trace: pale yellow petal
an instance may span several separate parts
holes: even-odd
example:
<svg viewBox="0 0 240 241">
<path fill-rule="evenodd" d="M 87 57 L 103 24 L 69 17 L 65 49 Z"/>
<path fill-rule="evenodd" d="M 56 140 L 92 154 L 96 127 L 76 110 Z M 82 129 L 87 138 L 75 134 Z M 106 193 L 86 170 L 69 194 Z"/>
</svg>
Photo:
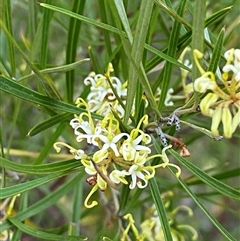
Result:
<svg viewBox="0 0 240 241">
<path fill-rule="evenodd" d="M 200 108 L 202 113 L 205 115 L 209 116 L 210 112 L 209 114 L 209 109 L 211 106 L 212 105 L 217 102 L 218 98 L 219 98 L 218 95 L 217 95 L 213 93 L 208 93 L 202 100 L 200 104 Z"/>
<path fill-rule="evenodd" d="M 223 128 L 224 136 L 227 138 L 231 138 L 232 136 L 232 116 L 230 111 L 228 107 L 224 107 L 226 108 L 223 108 L 222 113 L 222 118 Z"/>
<path fill-rule="evenodd" d="M 212 116 L 212 121 L 211 130 L 214 136 L 219 136 L 219 133 L 218 128 L 222 118 L 222 109 L 221 107 L 217 107 L 214 112 Z"/>
</svg>

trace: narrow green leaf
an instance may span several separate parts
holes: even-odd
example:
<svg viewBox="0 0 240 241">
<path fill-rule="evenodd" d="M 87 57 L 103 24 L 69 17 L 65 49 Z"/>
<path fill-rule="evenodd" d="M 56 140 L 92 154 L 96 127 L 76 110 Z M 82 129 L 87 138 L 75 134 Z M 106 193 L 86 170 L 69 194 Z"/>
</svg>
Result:
<svg viewBox="0 0 240 241">
<path fill-rule="evenodd" d="M 32 71 L 36 73 L 36 74 L 39 78 L 39 80 L 44 91 L 48 96 L 52 96 L 55 98 L 60 99 L 60 97 L 57 92 L 55 88 L 51 82 L 46 78 L 45 77 L 31 61 L 28 56 L 24 53 L 20 47 L 11 34 L 3 23 L 1 19 L 0 20 L 0 25 L 1 25 L 9 40 L 12 44 L 18 51 L 22 57 L 26 62 L 32 70 Z"/>
<path fill-rule="evenodd" d="M 0 19 L 4 19 L 5 18 L 6 10 L 6 5 L 7 1 L 0 1 Z"/>
<path fill-rule="evenodd" d="M 209 137 L 214 140 L 220 140 L 224 137 L 220 136 L 214 136 L 211 131 L 198 125 L 195 125 L 189 122 L 181 120 L 180 122 L 186 125 L 191 127 L 191 128 L 196 130 L 200 132 L 201 132 Z"/>
<path fill-rule="evenodd" d="M 42 31 L 43 27 L 43 23 L 44 19 L 42 17 L 36 26 L 34 37 L 33 41 L 31 42 L 31 46 L 29 56 L 31 61 L 34 62 L 39 62 L 39 58 L 41 46 L 41 41 L 39 41 L 41 38 Z M 36 5 L 36 3 L 33 4 Z M 36 9 L 39 10 L 39 8 Z"/>
<path fill-rule="evenodd" d="M 169 88 L 171 78 L 173 66 L 172 63 L 168 62 L 166 62 L 163 72 L 163 76 L 162 78 L 163 80 L 161 84 L 161 92 L 158 108 L 161 113 L 162 107 L 163 109 L 164 104 L 167 94 L 167 92 Z M 178 41 L 180 33 L 181 25 L 181 23 L 176 20 L 175 20 L 172 31 L 171 32 L 168 44 L 168 48 L 167 55 L 171 57 L 176 58 L 177 48 Z M 188 0 L 182 0 L 184 1 L 180 1 L 178 10 L 177 12 L 178 16 L 182 16 L 184 12 L 187 1 Z"/>
<path fill-rule="evenodd" d="M 48 39 L 49 33 L 50 23 L 53 13 L 53 12 L 48 9 L 44 9 L 42 17 L 43 19 L 43 25 L 41 37 L 41 43 L 40 60 L 40 68 L 43 69 L 46 67 L 48 55 Z M 46 3 L 51 4 L 51 0 L 46 0 Z"/>
<path fill-rule="evenodd" d="M 74 186 L 73 192 L 73 196 L 72 213 L 72 218 L 71 220 L 73 224 L 77 224 L 80 223 L 81 214 L 83 211 L 83 207 L 79 204 L 83 203 L 83 189 L 82 180 L 79 180 Z M 72 231 L 71 235 L 79 235 L 80 231 L 80 225 L 74 225 L 73 228 L 73 233 Z"/>
<path fill-rule="evenodd" d="M 93 51 L 92 46 L 89 46 L 88 49 L 89 54 L 91 61 L 92 67 L 96 74 L 97 73 L 101 73 L 101 71 L 97 60 L 96 57 L 97 56 L 95 52 Z"/>
<path fill-rule="evenodd" d="M 11 1 L 9 0 L 5 0 L 7 1 L 1 1 L 3 2 L 1 5 L 4 10 L 3 13 L 5 13 L 5 18 L 1 18 L 4 19 L 5 19 L 6 26 L 8 30 L 10 35 L 13 36 L 12 21 L 11 5 Z M 11 75 L 14 77 L 16 77 L 16 69 L 15 56 L 14 45 L 11 40 L 11 39 L 8 38 L 8 46 L 9 56 L 8 56 L 10 61 L 11 69 Z"/>
<path fill-rule="evenodd" d="M 55 125 L 59 123 L 62 123 L 71 119 L 74 116 L 70 113 L 62 113 L 60 114 L 54 115 L 54 116 L 40 123 L 32 128 L 31 129 L 28 133 L 27 136 L 33 136 Z"/>
<path fill-rule="evenodd" d="M 70 20 L 68 30 L 68 36 L 66 54 L 66 64 L 69 64 L 75 61 L 76 57 L 78 42 L 81 26 L 81 21 L 80 21 L 75 18 L 70 18 Z M 67 101 L 70 103 L 74 102 L 73 101 L 74 86 L 75 78 L 75 71 L 73 68 L 73 70 L 66 72 L 66 89 Z M 72 11 L 78 14 L 82 14 L 83 13 L 86 0 L 74 0 L 73 3 L 72 7 Z"/>
<path fill-rule="evenodd" d="M 50 233 L 45 232 L 40 230 L 37 230 L 31 227 L 24 224 L 20 221 L 15 218 L 8 218 L 9 221 L 15 226 L 23 232 L 30 235 L 34 237 L 40 238 L 44 240 L 60 240 L 58 241 L 67 240 L 72 241 L 87 240 L 87 238 L 83 236 L 68 236 L 58 235 Z"/>
<path fill-rule="evenodd" d="M 60 72 L 64 72 L 69 71 L 76 68 L 77 67 L 82 64 L 90 61 L 90 58 L 85 58 L 87 59 L 83 59 L 70 64 L 60 66 L 51 68 L 45 68 L 47 69 L 38 70 L 43 74 L 48 74 Z M 35 72 L 30 74 L 22 77 L 17 81 L 22 82 L 24 80 L 25 80 L 32 77 L 36 76 Z"/>
<path fill-rule="evenodd" d="M 133 38 L 131 30 L 128 19 L 125 8 L 123 4 L 123 1 L 119 0 L 114 0 L 115 6 L 117 10 L 118 14 L 124 29 L 129 40 L 132 45 L 133 39 Z"/>
<path fill-rule="evenodd" d="M 52 192 L 48 195 L 37 202 L 33 204 L 29 207 L 22 211 L 17 213 L 14 217 L 16 219 L 20 221 L 26 220 L 28 218 L 42 212 L 49 207 L 56 204 L 59 199 L 71 190 L 72 187 L 76 185 L 76 183 L 83 178 L 84 174 L 84 172 L 82 172 L 70 179 L 55 191 Z M 1 231 L 3 231 L 10 228 L 11 224 L 5 220 L 1 225 Z"/>
<path fill-rule="evenodd" d="M 61 111 L 75 114 L 79 114 L 85 111 L 84 109 L 76 107 L 76 106 L 60 101 L 51 98 L 43 95 L 20 84 L 13 80 L 4 76 L 0 75 L 0 90 L 4 91 L 20 98 L 36 104 L 42 106 L 47 107 L 51 109 L 61 110 Z M 92 117 L 98 119 L 102 119 L 102 117 L 96 114 L 92 113 Z"/>
<path fill-rule="evenodd" d="M 99 2 L 99 11 L 101 18 L 102 21 L 106 23 L 110 23 L 111 21 L 108 17 L 107 12 L 108 12 L 107 8 L 108 6 L 108 2 L 106 5 L 106 2 L 101 0 L 97 1 Z M 112 53 L 112 45 L 110 37 L 109 32 L 104 30 L 103 32 L 105 45 L 107 53 L 110 56 Z"/>
<path fill-rule="evenodd" d="M 29 35 L 32 42 L 34 39 L 34 38 L 36 32 L 37 26 L 36 22 L 37 14 L 36 8 L 37 6 L 35 2 L 31 1 L 30 0 L 28 4 L 29 8 L 28 22 L 29 30 Z"/>
<path fill-rule="evenodd" d="M 137 67 L 141 65 L 144 48 L 148 28 L 151 17 L 152 10 L 154 2 L 155 1 L 152 0 L 148 1 L 142 1 L 141 3 L 139 16 L 135 34 L 134 37 L 132 45 L 131 54 L 132 57 L 134 62 Z M 135 96 L 136 86 L 139 85 L 138 78 L 138 68 L 137 70 L 131 61 L 129 71 L 129 77 L 127 89 L 127 96 L 126 105 L 125 109 L 124 122 L 127 123 L 131 113 L 133 102 Z"/>
<path fill-rule="evenodd" d="M 166 6 L 164 2 L 160 0 L 155 0 L 156 4 L 160 7 L 176 20 L 178 22 L 184 24 L 187 28 L 191 29 L 191 25 L 185 20 L 181 17 L 183 16 L 177 13 L 167 6 Z M 181 1 L 180 4 L 181 6 Z"/>
<path fill-rule="evenodd" d="M 213 216 L 212 215 L 202 204 L 202 202 L 200 202 L 196 196 L 186 184 L 179 178 L 178 180 L 179 182 L 189 195 L 195 203 L 199 206 L 209 219 L 212 223 L 227 239 L 228 240 L 232 241 L 236 241 L 236 239 L 220 224 L 217 219 Z"/>
<path fill-rule="evenodd" d="M 182 157 L 175 151 L 174 150 L 170 150 L 170 153 L 183 165 L 190 171 L 207 185 L 209 186 L 218 192 L 222 194 L 227 197 L 237 200 L 240 200 L 240 192 L 236 190 L 222 182 L 221 182 L 214 178 L 210 176 L 199 168 L 190 162 L 186 160 Z"/>
<path fill-rule="evenodd" d="M 22 173 L 32 174 L 43 175 L 57 173 L 61 173 L 65 171 L 68 171 L 75 168 L 82 166 L 81 162 L 78 161 L 74 159 L 72 160 L 62 161 L 45 164 L 38 165 L 22 164 L 16 162 L 10 161 L 4 158 L 0 157 L 0 166 L 10 170 Z"/>
<path fill-rule="evenodd" d="M 39 178 L 23 183 L 17 184 L 13 186 L 7 187 L 1 189 L 1 199 L 2 199 L 16 195 L 32 189 L 42 185 L 51 181 L 57 178 L 59 178 L 63 176 L 69 174 L 61 172 L 60 174 L 59 172 L 54 174 Z"/>
<path fill-rule="evenodd" d="M 210 61 L 208 68 L 208 71 L 215 73 L 219 64 L 220 59 L 222 54 L 222 50 L 224 42 L 225 27 L 220 32 L 218 38 L 217 36 L 217 41 L 214 48 Z"/>
<path fill-rule="evenodd" d="M 218 180 L 222 180 L 231 178 L 238 177 L 240 176 L 240 168 L 234 168 L 234 169 L 227 171 L 225 171 L 221 173 L 214 174 L 212 177 Z M 197 185 L 203 183 L 202 181 L 196 178 L 190 177 L 186 179 L 185 178 L 185 182 L 188 184 L 186 185 Z"/>
<path fill-rule="evenodd" d="M 159 218 L 161 223 L 161 227 L 162 227 L 165 239 L 166 240 L 171 241 L 173 240 L 172 237 L 171 233 L 168 219 L 166 213 L 165 208 L 162 201 L 160 192 L 155 178 L 153 178 L 149 180 L 149 185 L 153 200 L 154 200 L 155 206 L 158 213 Z"/>
<path fill-rule="evenodd" d="M 232 8 L 232 6 L 228 6 L 230 7 L 223 8 L 218 11 L 214 12 L 211 16 L 206 19 L 205 23 L 205 27 L 207 27 L 214 23 L 219 22 L 221 18 L 225 18 L 224 17 Z"/>
<path fill-rule="evenodd" d="M 197 1 L 195 2 L 193 18 L 193 23 L 192 42 L 192 51 L 194 51 L 196 49 L 201 52 L 203 53 L 204 48 L 203 43 L 204 45 L 204 27 L 206 11 L 206 0 L 201 0 L 203 1 Z M 193 81 L 199 77 L 199 71 L 194 61 L 193 61 L 192 73 L 192 77 Z M 192 59 L 194 60 L 194 54 L 191 55 L 193 56 Z"/>
</svg>

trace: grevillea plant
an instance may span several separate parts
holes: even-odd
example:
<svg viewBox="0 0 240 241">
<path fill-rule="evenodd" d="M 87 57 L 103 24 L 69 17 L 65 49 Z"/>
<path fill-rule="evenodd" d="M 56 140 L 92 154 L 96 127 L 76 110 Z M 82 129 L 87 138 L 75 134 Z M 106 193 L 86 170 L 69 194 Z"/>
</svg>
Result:
<svg viewBox="0 0 240 241">
<path fill-rule="evenodd" d="M 1 33 L 0 70 L 1 125 L 0 134 L 1 151 L 0 164 L 1 168 L 0 211 L 0 240 L 101 240 L 142 241 L 239 240 L 239 167 L 240 85 L 239 8 L 237 1 L 174 1 L 164 0 L 134 1 L 122 0 L 88 1 L 82 0 L 13 1 L 0 1 L 0 29 Z"/>
</svg>

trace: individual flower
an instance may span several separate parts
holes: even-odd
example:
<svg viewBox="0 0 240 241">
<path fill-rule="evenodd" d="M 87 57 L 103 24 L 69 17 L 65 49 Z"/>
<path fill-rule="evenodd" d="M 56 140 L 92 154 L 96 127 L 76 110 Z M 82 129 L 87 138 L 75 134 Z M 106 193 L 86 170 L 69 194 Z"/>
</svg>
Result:
<svg viewBox="0 0 240 241">
<path fill-rule="evenodd" d="M 211 130 L 214 136 L 219 136 L 219 126 L 221 122 L 223 125 L 223 133 L 226 138 L 231 138 L 240 123 L 240 57 L 240 49 L 232 49 L 225 52 L 224 56 L 227 61 L 226 65 L 222 68 L 223 72 L 222 77 L 217 80 L 215 74 L 211 72 L 204 72 L 198 61 L 197 64 L 202 73 L 202 76 L 195 80 L 194 85 L 195 90 L 201 93 L 207 93 L 200 103 L 200 109 L 203 114 L 212 118 Z M 195 51 L 197 58 L 203 57 L 201 53 Z"/>
<path fill-rule="evenodd" d="M 131 166 L 127 172 L 126 175 L 130 175 L 132 179 L 131 184 L 129 186 L 130 189 L 134 189 L 136 186 L 136 185 L 140 188 L 145 188 L 147 186 L 148 182 L 148 177 L 150 178 L 152 176 L 145 166 L 139 166 L 134 164 L 134 165 Z"/>
<path fill-rule="evenodd" d="M 110 173 L 109 177 L 113 182 L 117 184 L 121 183 L 128 184 L 127 180 L 125 178 L 126 175 L 127 177 L 128 173 L 126 170 L 123 170 L 121 171 L 116 169 L 114 170 Z"/>
<path fill-rule="evenodd" d="M 131 160 L 133 160 L 135 156 L 137 151 L 144 151 L 148 153 L 148 154 L 151 153 L 151 149 L 149 147 L 145 146 L 151 142 L 151 137 L 147 134 L 145 133 L 141 130 L 140 129 L 141 124 L 143 123 L 146 125 L 148 122 L 148 118 L 146 114 L 145 116 L 143 116 L 138 125 L 137 128 L 133 129 L 130 134 L 130 135 L 127 140 L 124 141 L 120 149 L 120 152 L 123 156 L 125 160 L 133 161 Z M 140 144 L 143 143 L 144 143 L 144 145 Z"/>
<path fill-rule="evenodd" d="M 95 135 L 93 139 L 95 140 L 98 139 L 98 143 L 100 140 L 102 144 L 100 145 L 101 149 L 100 152 L 104 152 L 106 150 L 111 149 L 114 153 L 117 158 L 120 154 L 119 153 L 117 143 L 118 145 L 119 140 L 123 138 L 124 137 L 129 137 L 129 134 L 125 133 L 117 133 L 119 132 L 119 128 L 117 119 L 115 119 L 112 113 L 110 113 L 103 119 L 102 123 L 107 122 L 107 128 L 105 127 L 104 126 L 103 130 L 108 130 L 104 133 Z"/>
</svg>

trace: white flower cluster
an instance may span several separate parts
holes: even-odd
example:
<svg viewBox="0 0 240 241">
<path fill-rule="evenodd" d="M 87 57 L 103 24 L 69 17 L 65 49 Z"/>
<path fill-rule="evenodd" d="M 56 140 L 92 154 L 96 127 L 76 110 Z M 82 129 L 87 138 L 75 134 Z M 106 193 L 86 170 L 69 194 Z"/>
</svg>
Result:
<svg viewBox="0 0 240 241">
<path fill-rule="evenodd" d="M 109 73 L 113 71 L 112 65 L 109 63 L 108 71 L 106 75 L 91 73 L 88 77 L 84 79 L 84 85 L 91 85 L 90 92 L 87 98 L 87 101 L 90 111 L 104 116 L 108 113 L 111 112 L 111 108 L 113 108 L 121 119 L 124 115 L 124 110 L 119 100 L 119 98 L 124 106 L 126 104 L 127 88 L 127 81 L 123 85 L 117 77 L 111 77 Z M 117 92 L 118 99 L 115 94 Z M 113 91 L 114 88 L 115 93 Z"/>
</svg>

